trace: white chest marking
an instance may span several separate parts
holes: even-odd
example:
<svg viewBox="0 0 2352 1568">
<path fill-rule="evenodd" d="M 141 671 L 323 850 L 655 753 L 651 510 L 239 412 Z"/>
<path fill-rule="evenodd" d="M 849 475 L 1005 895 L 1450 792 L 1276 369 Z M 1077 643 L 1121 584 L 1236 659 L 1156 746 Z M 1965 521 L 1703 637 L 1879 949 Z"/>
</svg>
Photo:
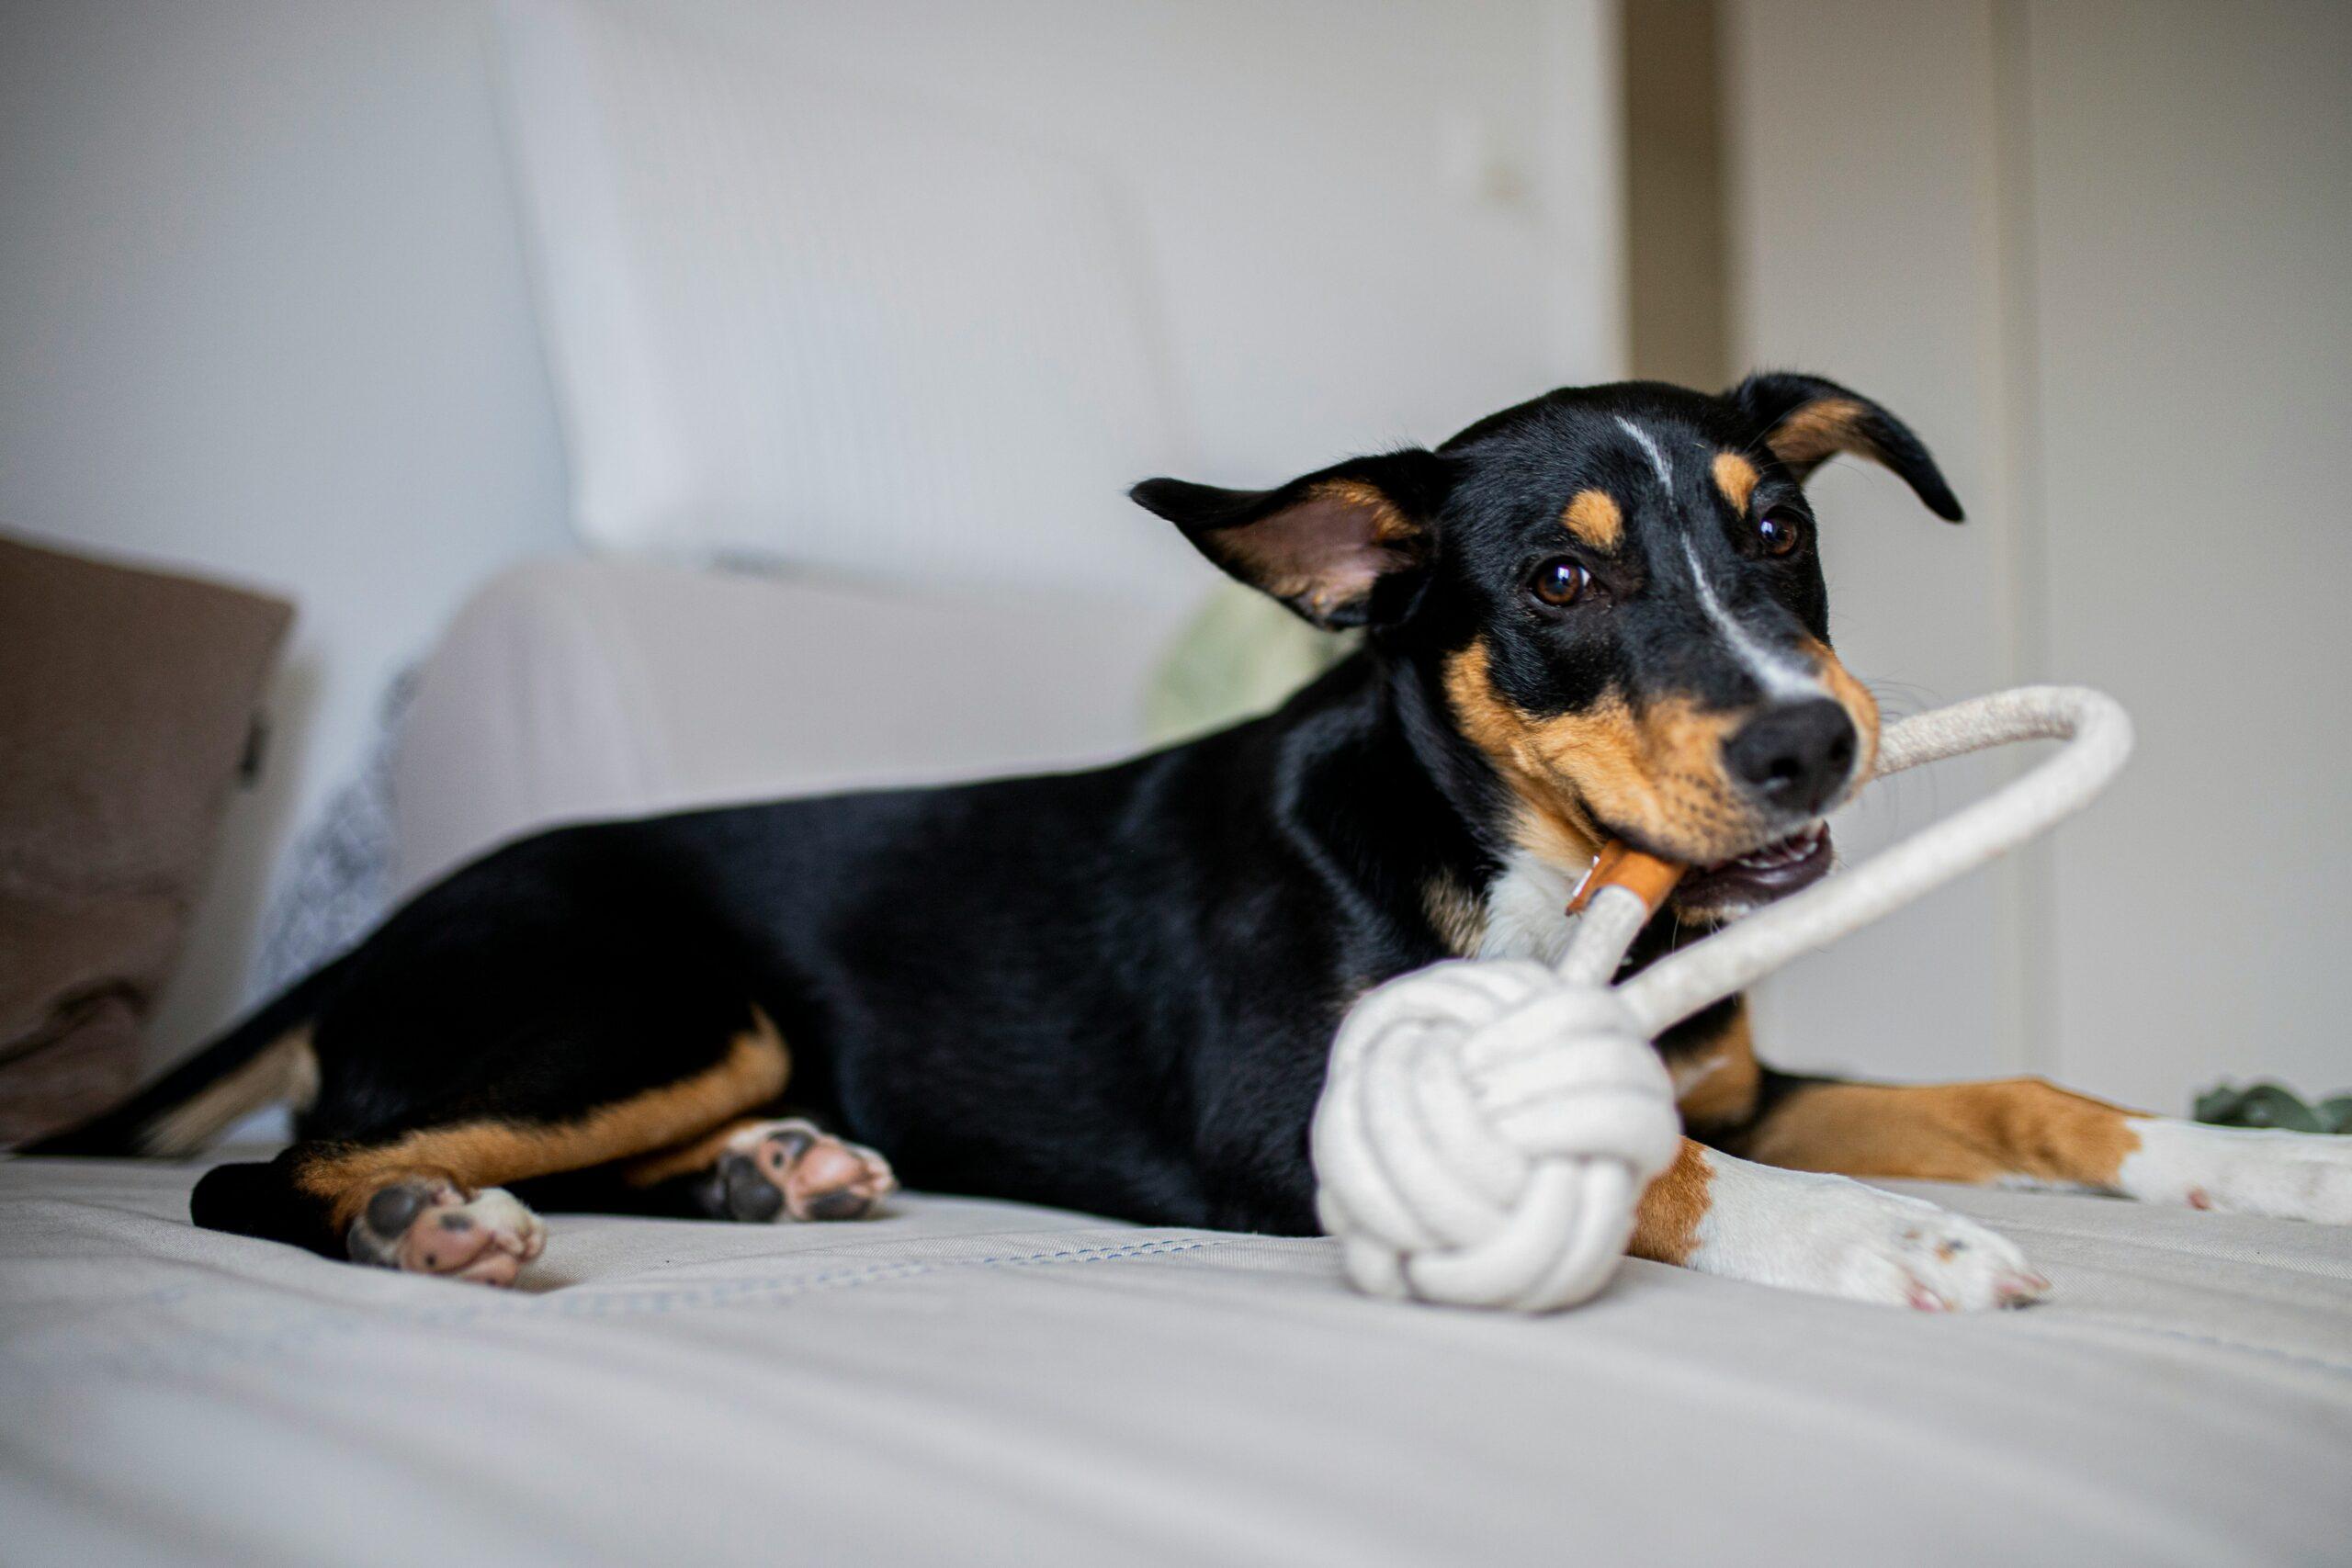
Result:
<svg viewBox="0 0 2352 1568">
<path fill-rule="evenodd" d="M 1566 951 L 1572 927 L 1565 909 L 1575 890 L 1571 877 L 1523 851 L 1514 851 L 1487 891 L 1486 928 L 1477 956 L 1484 958 L 1531 958 L 1555 965 Z"/>
</svg>

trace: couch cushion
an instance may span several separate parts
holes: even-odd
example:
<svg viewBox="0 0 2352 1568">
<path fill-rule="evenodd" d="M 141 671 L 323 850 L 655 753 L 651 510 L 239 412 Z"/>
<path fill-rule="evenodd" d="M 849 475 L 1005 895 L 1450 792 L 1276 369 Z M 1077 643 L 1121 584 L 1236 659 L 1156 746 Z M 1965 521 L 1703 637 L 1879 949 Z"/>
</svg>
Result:
<svg viewBox="0 0 2352 1568">
<path fill-rule="evenodd" d="M 210 583 L 93 561 L 0 537 L 0 1143 L 19 1141 L 100 1109 L 137 1076 L 140 1028 L 173 964 L 208 861 L 219 814 L 252 737 L 262 690 L 293 613 L 283 602 Z"/>
<path fill-rule="evenodd" d="M 712 803 L 1102 762 L 1137 748 L 1148 673 L 1182 611 L 1148 609 L 1084 593 L 897 594 L 809 581 L 691 571 L 635 562 L 590 559 L 537 562 L 509 571 L 469 600 L 424 668 L 402 728 L 390 784 L 399 845 L 395 886 L 410 889 L 501 840 L 559 820 L 631 815 Z"/>
</svg>

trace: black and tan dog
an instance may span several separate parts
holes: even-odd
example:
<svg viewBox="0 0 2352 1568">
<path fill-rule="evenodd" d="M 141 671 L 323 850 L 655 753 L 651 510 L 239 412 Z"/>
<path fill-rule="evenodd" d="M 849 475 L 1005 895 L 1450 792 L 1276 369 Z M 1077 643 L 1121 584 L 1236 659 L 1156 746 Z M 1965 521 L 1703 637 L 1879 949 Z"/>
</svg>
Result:
<svg viewBox="0 0 2352 1568">
<path fill-rule="evenodd" d="M 130 1103 L 45 1152 L 188 1154 L 243 1109 L 283 1091 L 301 1104 L 300 1141 L 272 1162 L 217 1168 L 195 1190 L 197 1223 L 363 1261 L 506 1283 L 543 1244 L 531 1204 L 763 1221 L 866 1214 L 901 1177 L 924 1188 L 1046 1201 L 1160 1224 L 1314 1231 L 1307 1129 L 1337 1021 L 1368 986 L 1448 955 L 1557 951 L 1570 887 L 1609 835 L 1694 867 L 1674 897 L 1681 928 L 1700 928 L 1815 879 L 1831 859 L 1821 818 L 1869 774 L 1878 729 L 1874 702 L 1833 655 L 1806 477 L 1839 451 L 1884 463 L 1946 520 L 1962 513 L 1926 450 L 1883 409 L 1826 380 L 1765 374 L 1718 398 L 1643 382 L 1555 392 L 1481 421 L 1439 447 L 1353 459 L 1257 493 L 1154 479 L 1133 492 L 1224 569 L 1323 626 L 1365 627 L 1366 647 L 1268 717 L 1100 772 L 731 808 L 560 829 L 506 846 L 421 895 L 369 938 Z M 2352 1141 L 2217 1131 L 2132 1113 L 2030 1080 L 1907 1089 L 1795 1078 L 1758 1066 L 1739 1004 L 1715 1007 L 1662 1040 L 1691 1138 L 1643 1202 L 1636 1253 L 1754 1280 L 1939 1310 L 2018 1303 L 2047 1289 L 2007 1242 L 1955 1215 L 1826 1173 L 2066 1185 L 2216 1209 L 2352 1222 Z M 819 1122 L 781 1117 L 786 1093 Z"/>
</svg>

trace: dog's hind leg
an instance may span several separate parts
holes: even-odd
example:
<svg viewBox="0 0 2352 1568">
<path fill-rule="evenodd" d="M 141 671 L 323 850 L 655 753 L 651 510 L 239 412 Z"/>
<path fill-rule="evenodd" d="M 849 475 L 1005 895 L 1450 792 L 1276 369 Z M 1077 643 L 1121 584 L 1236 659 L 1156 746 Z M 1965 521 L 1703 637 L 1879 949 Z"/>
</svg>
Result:
<svg viewBox="0 0 2352 1568">
<path fill-rule="evenodd" d="M 2352 1139 L 2293 1132 L 2219 1128 L 2133 1111 L 2030 1077 L 1938 1085 L 1899 1086 L 1803 1078 L 1767 1072 L 1754 1121 L 1724 1146 L 1770 1165 L 1856 1176 L 2086 1189 L 2155 1202 L 2332 1224 L 2352 1224 Z"/>
<path fill-rule="evenodd" d="M 300 1142 L 267 1165 L 231 1165 L 207 1174 L 191 1200 L 198 1224 L 301 1245 L 326 1257 L 504 1284 L 539 1250 L 543 1227 L 506 1186 L 598 1167 L 689 1144 L 776 1100 L 788 1077 L 788 1053 L 772 1022 L 754 1008 L 736 1004 L 737 1024 L 721 1038 L 614 1049 L 616 1032 L 637 1033 L 647 1021 L 625 1011 L 598 1018 L 583 1010 L 497 1053 L 493 1069 L 438 1101 L 361 1132 Z M 605 1064 L 593 1074 L 581 1066 L 583 1059 Z"/>
<path fill-rule="evenodd" d="M 523 1184 L 517 1194 L 544 1208 L 761 1223 L 841 1220 L 868 1217 L 899 1185 L 888 1163 L 875 1150 L 836 1137 L 804 1117 L 755 1116 L 735 1119 L 677 1145 L 602 1166 Z"/>
<path fill-rule="evenodd" d="M 322 1195 L 303 1175 L 332 1146 L 299 1144 L 270 1164 L 227 1164 L 206 1174 L 191 1201 L 192 1214 L 199 1226 L 283 1241 L 351 1261 L 501 1286 L 507 1285 L 544 1249 L 545 1227 L 534 1213 L 503 1187 L 469 1187 L 448 1168 L 413 1166 L 380 1172 L 368 1183 Z"/>
</svg>

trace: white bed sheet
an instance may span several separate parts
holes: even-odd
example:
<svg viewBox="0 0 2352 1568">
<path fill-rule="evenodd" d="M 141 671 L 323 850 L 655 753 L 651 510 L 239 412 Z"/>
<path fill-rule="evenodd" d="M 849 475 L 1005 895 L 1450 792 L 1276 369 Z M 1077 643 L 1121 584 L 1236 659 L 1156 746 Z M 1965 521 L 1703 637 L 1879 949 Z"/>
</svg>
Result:
<svg viewBox="0 0 2352 1568">
<path fill-rule="evenodd" d="M 1535 1563 L 2222 1563 L 2344 1562 L 2352 1524 L 2352 1232 L 2029 1193 L 1917 1189 L 2008 1231 L 2057 1281 L 2055 1302 L 2020 1314 L 1946 1318 L 1792 1295 L 1636 1262 L 1583 1310 L 1539 1320 L 1377 1303 L 1343 1289 L 1328 1242 L 1137 1228 L 1023 1206 L 911 1195 L 867 1224 L 765 1227 L 562 1215 L 526 1289 L 511 1294 L 327 1263 L 288 1248 L 192 1230 L 184 1205 L 196 1167 L 18 1159 L 0 1168 L 0 1557 L 12 1562 Z"/>
</svg>

